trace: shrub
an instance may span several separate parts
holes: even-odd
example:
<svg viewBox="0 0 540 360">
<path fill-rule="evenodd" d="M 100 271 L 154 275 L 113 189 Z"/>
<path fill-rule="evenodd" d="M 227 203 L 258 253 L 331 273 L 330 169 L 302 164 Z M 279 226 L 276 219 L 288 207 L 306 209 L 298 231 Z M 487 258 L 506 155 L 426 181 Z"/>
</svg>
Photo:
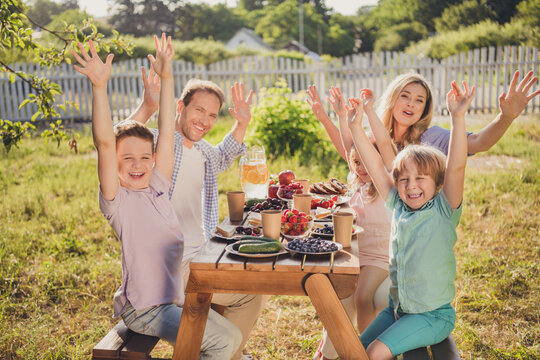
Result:
<svg viewBox="0 0 540 360">
<path fill-rule="evenodd" d="M 384 51 L 400 51 L 406 48 L 411 43 L 419 40 L 426 36 L 428 32 L 426 27 L 422 24 L 418 22 L 412 22 L 408 23 L 404 23 L 393 26 L 384 32 L 382 36 L 375 41 L 374 48 L 375 52 Z"/>
<path fill-rule="evenodd" d="M 230 51 L 226 49 L 224 43 L 217 41 L 206 39 L 198 39 L 194 40 L 188 41 L 171 40 L 175 51 L 175 59 L 196 63 L 200 65 L 205 65 L 237 56 L 250 55 L 257 54 L 253 50 L 241 48 L 236 51 Z M 136 38 L 127 36 L 125 37 L 134 44 L 132 56 L 124 54 L 119 54 L 115 56 L 115 61 L 123 60 L 133 58 L 146 58 L 147 55 L 155 52 L 155 44 L 152 36 Z"/>
<path fill-rule="evenodd" d="M 308 104 L 300 97 L 301 92 L 295 97 L 285 81 L 282 79 L 277 82 L 273 88 L 264 88 L 260 90 L 259 97 L 260 101 L 253 110 L 254 138 L 265 146 L 267 154 L 271 157 L 275 158 L 282 155 L 287 156 L 299 156 L 303 164 L 308 164 L 311 159 L 325 159 L 329 157 L 334 160 L 338 160 L 337 152 L 333 151 L 326 134 L 313 114 Z"/>
<path fill-rule="evenodd" d="M 533 46 L 540 47 L 540 3 L 536 0 L 524 0 L 517 6 L 517 10 L 516 19 L 521 19 L 525 25 L 530 27 L 532 32 L 532 36 L 531 41 Z"/>
<path fill-rule="evenodd" d="M 460 29 L 455 31 L 446 32 L 421 41 L 406 48 L 407 53 L 425 56 L 438 59 L 442 59 L 458 53 L 478 48 L 493 46 L 520 45 L 531 45 L 530 35 L 532 30 L 520 21 L 514 21 L 503 26 L 491 21 L 485 21 L 478 24 Z"/>
<path fill-rule="evenodd" d="M 496 17 L 496 13 L 487 6 L 485 0 L 469 0 L 462 3 L 451 6 L 445 9 L 439 18 L 434 19 L 435 28 L 438 33 L 455 30 L 464 27 L 476 24 L 484 20 L 494 20 Z"/>
</svg>

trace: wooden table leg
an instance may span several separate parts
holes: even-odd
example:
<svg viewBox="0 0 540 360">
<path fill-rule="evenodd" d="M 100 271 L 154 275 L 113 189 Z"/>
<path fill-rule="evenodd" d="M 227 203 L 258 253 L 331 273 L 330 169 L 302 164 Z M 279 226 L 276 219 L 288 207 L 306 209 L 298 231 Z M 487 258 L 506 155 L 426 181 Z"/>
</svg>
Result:
<svg viewBox="0 0 540 360">
<path fill-rule="evenodd" d="M 321 320 L 335 348 L 341 359 L 346 360 L 368 360 L 365 350 L 354 328 L 337 296 L 335 291 L 328 277 L 324 274 L 313 274 L 305 281 L 305 289 Z"/>
<path fill-rule="evenodd" d="M 186 293 L 185 301 L 182 314 L 173 354 L 173 360 L 197 360 L 199 356 L 201 344 L 210 306 L 212 295 L 211 293 Z"/>
</svg>

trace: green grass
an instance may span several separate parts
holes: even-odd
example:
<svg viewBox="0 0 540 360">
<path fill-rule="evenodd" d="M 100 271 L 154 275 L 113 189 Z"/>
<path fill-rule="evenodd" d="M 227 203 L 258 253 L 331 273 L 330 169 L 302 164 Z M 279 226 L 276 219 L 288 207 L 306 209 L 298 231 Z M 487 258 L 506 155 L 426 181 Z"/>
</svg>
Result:
<svg viewBox="0 0 540 360">
<path fill-rule="evenodd" d="M 0 359 L 88 359 L 92 348 L 116 322 L 112 317 L 112 297 L 121 279 L 120 245 L 98 209 L 96 160 L 90 136 L 87 129 L 80 138 L 78 156 L 68 151 L 66 145 L 44 144 L 40 139 L 29 139 L 8 154 L 0 149 L 0 220 Z M 511 127 L 507 135 L 490 152 L 470 158 L 476 162 L 502 160 L 502 167 L 484 165 L 468 168 L 465 188 L 464 207 L 456 250 L 458 265 L 456 306 L 457 320 L 454 335 L 463 359 L 536 359 L 540 357 L 540 279 L 539 266 L 540 240 L 540 115 L 522 118 Z M 248 348 L 257 359 L 310 359 L 320 340 L 321 324 L 312 305 L 306 297 L 273 296 L 270 300 L 248 343 Z M 330 174 L 344 180 L 347 171 L 345 161 L 330 165 L 323 160 L 316 164 L 302 165 L 302 159 L 298 156 L 291 158 L 282 157 L 269 161 L 270 173 L 277 173 L 286 167 L 294 170 L 297 176 L 320 182 Z M 225 191 L 240 188 L 237 163 L 219 176 L 221 218 L 226 212 Z M 211 143 L 217 143 L 231 127 L 232 119 L 224 117 L 207 137 Z M 154 356 L 172 356 L 171 346 L 159 342 Z M 486 122 L 472 126 L 477 130 Z"/>
</svg>

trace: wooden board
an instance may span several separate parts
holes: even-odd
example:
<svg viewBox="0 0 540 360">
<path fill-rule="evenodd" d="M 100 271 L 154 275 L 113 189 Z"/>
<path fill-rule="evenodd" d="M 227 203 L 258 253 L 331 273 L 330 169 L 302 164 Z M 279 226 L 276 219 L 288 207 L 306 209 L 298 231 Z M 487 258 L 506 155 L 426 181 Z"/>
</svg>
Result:
<svg viewBox="0 0 540 360">
<path fill-rule="evenodd" d="M 120 351 L 125 341 L 126 341 L 134 334 L 126 326 L 123 321 L 120 321 L 114 328 L 110 330 L 108 334 L 104 337 L 101 340 L 92 350 L 92 358 L 97 360 L 106 359 L 119 359 Z"/>
<path fill-rule="evenodd" d="M 120 354 L 120 360 L 144 360 L 149 359 L 149 355 L 159 340 L 159 338 L 157 337 L 142 335 L 137 333 L 133 333 L 133 336 L 130 338 L 128 343 L 121 349 Z"/>
</svg>

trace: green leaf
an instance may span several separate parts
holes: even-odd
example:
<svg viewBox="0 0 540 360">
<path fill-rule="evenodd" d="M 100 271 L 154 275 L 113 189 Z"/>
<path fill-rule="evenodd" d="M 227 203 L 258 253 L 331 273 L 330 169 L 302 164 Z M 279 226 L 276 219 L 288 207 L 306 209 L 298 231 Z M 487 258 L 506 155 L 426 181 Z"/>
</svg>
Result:
<svg viewBox="0 0 540 360">
<path fill-rule="evenodd" d="M 18 110 L 19 108 L 19 110 L 24 106 L 31 101 L 30 99 L 26 99 L 24 100 L 23 100 L 19 106 Z"/>
<path fill-rule="evenodd" d="M 41 111 L 38 111 L 32 115 L 31 120 L 33 122 L 38 118 L 41 113 Z"/>
</svg>

